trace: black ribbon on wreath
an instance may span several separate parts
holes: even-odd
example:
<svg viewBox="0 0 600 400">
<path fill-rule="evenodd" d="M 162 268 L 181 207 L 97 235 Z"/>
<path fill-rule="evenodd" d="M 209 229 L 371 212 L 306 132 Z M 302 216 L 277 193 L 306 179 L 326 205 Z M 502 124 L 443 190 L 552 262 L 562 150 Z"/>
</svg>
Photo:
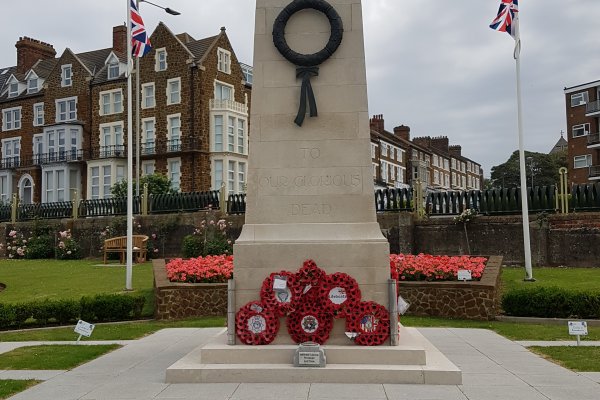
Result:
<svg viewBox="0 0 600 400">
<path fill-rule="evenodd" d="M 318 66 L 332 56 L 342 42 L 343 34 L 343 23 L 341 18 L 335 9 L 328 3 L 324 0 L 294 0 L 283 9 L 276 19 L 273 26 L 273 41 L 275 46 L 284 58 L 297 66 L 296 75 L 297 79 L 302 79 L 301 94 L 298 113 L 294 121 L 298 126 L 302 126 L 306 113 L 306 104 L 308 100 L 310 118 L 318 116 L 316 101 L 310 79 L 319 75 L 319 70 Z M 331 28 L 331 32 L 329 40 L 325 47 L 321 50 L 312 54 L 301 54 L 296 52 L 289 47 L 285 38 L 285 28 L 289 20 L 294 13 L 306 9 L 313 9 L 321 12 L 328 18 Z"/>
<path fill-rule="evenodd" d="M 319 67 L 298 67 L 296 71 L 296 77 L 302 80 L 301 92 L 299 108 L 297 115 L 294 121 L 298 126 L 302 126 L 306 113 L 306 104 L 308 100 L 310 118 L 318 116 L 318 112 L 315 98 L 310 79 L 314 76 L 318 76 L 319 71 Z"/>
</svg>

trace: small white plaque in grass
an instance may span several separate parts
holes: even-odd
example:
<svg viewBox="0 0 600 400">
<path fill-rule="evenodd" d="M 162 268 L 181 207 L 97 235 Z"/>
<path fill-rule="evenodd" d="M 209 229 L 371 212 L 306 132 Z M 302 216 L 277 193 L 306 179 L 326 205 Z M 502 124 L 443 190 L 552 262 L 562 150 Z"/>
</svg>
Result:
<svg viewBox="0 0 600 400">
<path fill-rule="evenodd" d="M 79 342 L 82 336 L 90 337 L 91 336 L 95 326 L 96 325 L 88 323 L 82 320 L 79 320 L 74 330 L 75 333 L 79 334 L 79 336 L 77 340 L 77 342 Z"/>
<path fill-rule="evenodd" d="M 470 270 L 458 270 L 458 280 L 461 281 L 468 281 L 472 280 L 472 274 Z"/>
<path fill-rule="evenodd" d="M 588 335 L 587 322 L 585 321 L 569 321 L 568 323 L 569 333 L 570 335 L 577 336 L 584 336 Z"/>
<path fill-rule="evenodd" d="M 573 336 L 576 336 L 577 342 L 577 346 L 580 346 L 581 338 L 579 337 L 588 335 L 587 322 L 585 321 L 568 321 L 569 334 Z"/>
</svg>

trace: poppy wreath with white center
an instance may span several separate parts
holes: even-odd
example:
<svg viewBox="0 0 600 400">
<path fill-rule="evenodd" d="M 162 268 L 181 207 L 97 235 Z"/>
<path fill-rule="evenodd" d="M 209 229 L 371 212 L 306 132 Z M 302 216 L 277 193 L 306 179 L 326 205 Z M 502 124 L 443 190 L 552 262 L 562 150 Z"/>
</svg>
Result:
<svg viewBox="0 0 600 400">
<path fill-rule="evenodd" d="M 297 282 L 296 274 L 286 271 L 279 271 L 281 272 L 272 273 L 264 280 L 261 288 L 260 295 L 262 301 L 268 309 L 273 310 L 277 316 L 282 317 L 287 315 L 293 311 L 299 303 L 301 293 Z M 281 277 L 286 279 L 286 289 L 280 290 L 273 289 L 273 285 L 276 277 Z"/>
<path fill-rule="evenodd" d="M 361 292 L 358 284 L 355 279 L 347 274 L 338 272 L 327 276 L 326 282 L 321 289 L 321 296 L 324 300 L 325 306 L 325 310 L 330 313 L 336 318 L 346 318 L 349 313 L 358 306 L 361 300 Z"/>
<path fill-rule="evenodd" d="M 358 335 L 355 339 L 355 343 L 359 345 L 370 346 L 382 345 L 388 338 L 390 334 L 390 322 L 388 310 L 383 305 L 370 301 L 367 302 L 362 302 L 350 312 L 346 319 L 346 331 L 358 333 Z"/>
<path fill-rule="evenodd" d="M 269 344 L 276 338 L 280 325 L 279 319 L 272 310 L 267 309 L 263 303 L 254 301 L 247 304 L 238 310 L 236 317 L 236 334 L 242 343 L 249 345 L 265 345 Z"/>
<path fill-rule="evenodd" d="M 287 326 L 290 337 L 297 343 L 301 343 L 309 341 L 324 345 L 329 338 L 330 333 L 333 327 L 333 317 L 327 313 L 317 304 L 305 304 L 289 315 L 287 319 Z"/>
</svg>

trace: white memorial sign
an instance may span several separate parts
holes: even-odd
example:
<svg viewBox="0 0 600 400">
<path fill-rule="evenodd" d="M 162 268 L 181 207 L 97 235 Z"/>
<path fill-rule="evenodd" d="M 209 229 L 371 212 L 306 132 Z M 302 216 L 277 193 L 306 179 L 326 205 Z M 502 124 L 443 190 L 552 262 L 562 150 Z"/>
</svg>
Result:
<svg viewBox="0 0 600 400">
<path fill-rule="evenodd" d="M 95 326 L 96 325 L 88 323 L 82 320 L 79 320 L 74 330 L 74 332 L 78 334 L 84 336 L 89 337 L 91 336 Z"/>
<path fill-rule="evenodd" d="M 588 335 L 587 322 L 585 321 L 569 321 L 568 324 L 569 331 L 569 335 L 578 336 L 584 336 Z"/>
<path fill-rule="evenodd" d="M 458 280 L 461 281 L 468 281 L 472 280 L 472 274 L 470 270 L 458 270 Z"/>
</svg>

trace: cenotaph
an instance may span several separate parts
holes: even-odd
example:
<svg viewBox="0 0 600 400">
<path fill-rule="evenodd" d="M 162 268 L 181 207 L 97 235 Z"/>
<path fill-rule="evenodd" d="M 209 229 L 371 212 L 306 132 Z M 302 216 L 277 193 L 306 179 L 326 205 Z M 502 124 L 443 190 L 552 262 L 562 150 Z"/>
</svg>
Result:
<svg viewBox="0 0 600 400">
<path fill-rule="evenodd" d="M 266 278 L 280 271 L 297 272 L 309 259 L 328 274 L 340 273 L 353 278 L 360 289 L 361 302 L 374 302 L 386 308 L 396 293 L 389 294 L 389 246 L 376 221 L 365 62 L 361 0 L 256 0 L 252 101 L 250 127 L 249 161 L 245 225 L 234 246 L 234 266 L 235 292 L 233 309 L 237 311 L 250 304 L 255 313 L 261 313 L 265 304 L 259 303 Z M 263 346 L 250 346 L 240 343 L 232 344 L 234 326 L 230 326 L 229 346 L 225 333 L 212 343 L 190 353 L 167 370 L 167 382 L 248 382 L 461 383 L 461 372 L 414 329 L 401 328 L 399 345 L 391 346 L 390 339 L 375 347 L 358 346 L 348 337 L 344 319 L 335 319 L 324 347 L 327 359 L 326 368 L 293 368 L 293 356 L 298 346 L 288 333 L 286 318 L 282 317 L 274 340 Z M 252 321 L 243 320 L 242 329 L 256 321 L 256 333 L 264 328 L 265 318 L 259 317 Z M 390 338 L 399 332 L 396 324 L 390 324 Z"/>
</svg>

